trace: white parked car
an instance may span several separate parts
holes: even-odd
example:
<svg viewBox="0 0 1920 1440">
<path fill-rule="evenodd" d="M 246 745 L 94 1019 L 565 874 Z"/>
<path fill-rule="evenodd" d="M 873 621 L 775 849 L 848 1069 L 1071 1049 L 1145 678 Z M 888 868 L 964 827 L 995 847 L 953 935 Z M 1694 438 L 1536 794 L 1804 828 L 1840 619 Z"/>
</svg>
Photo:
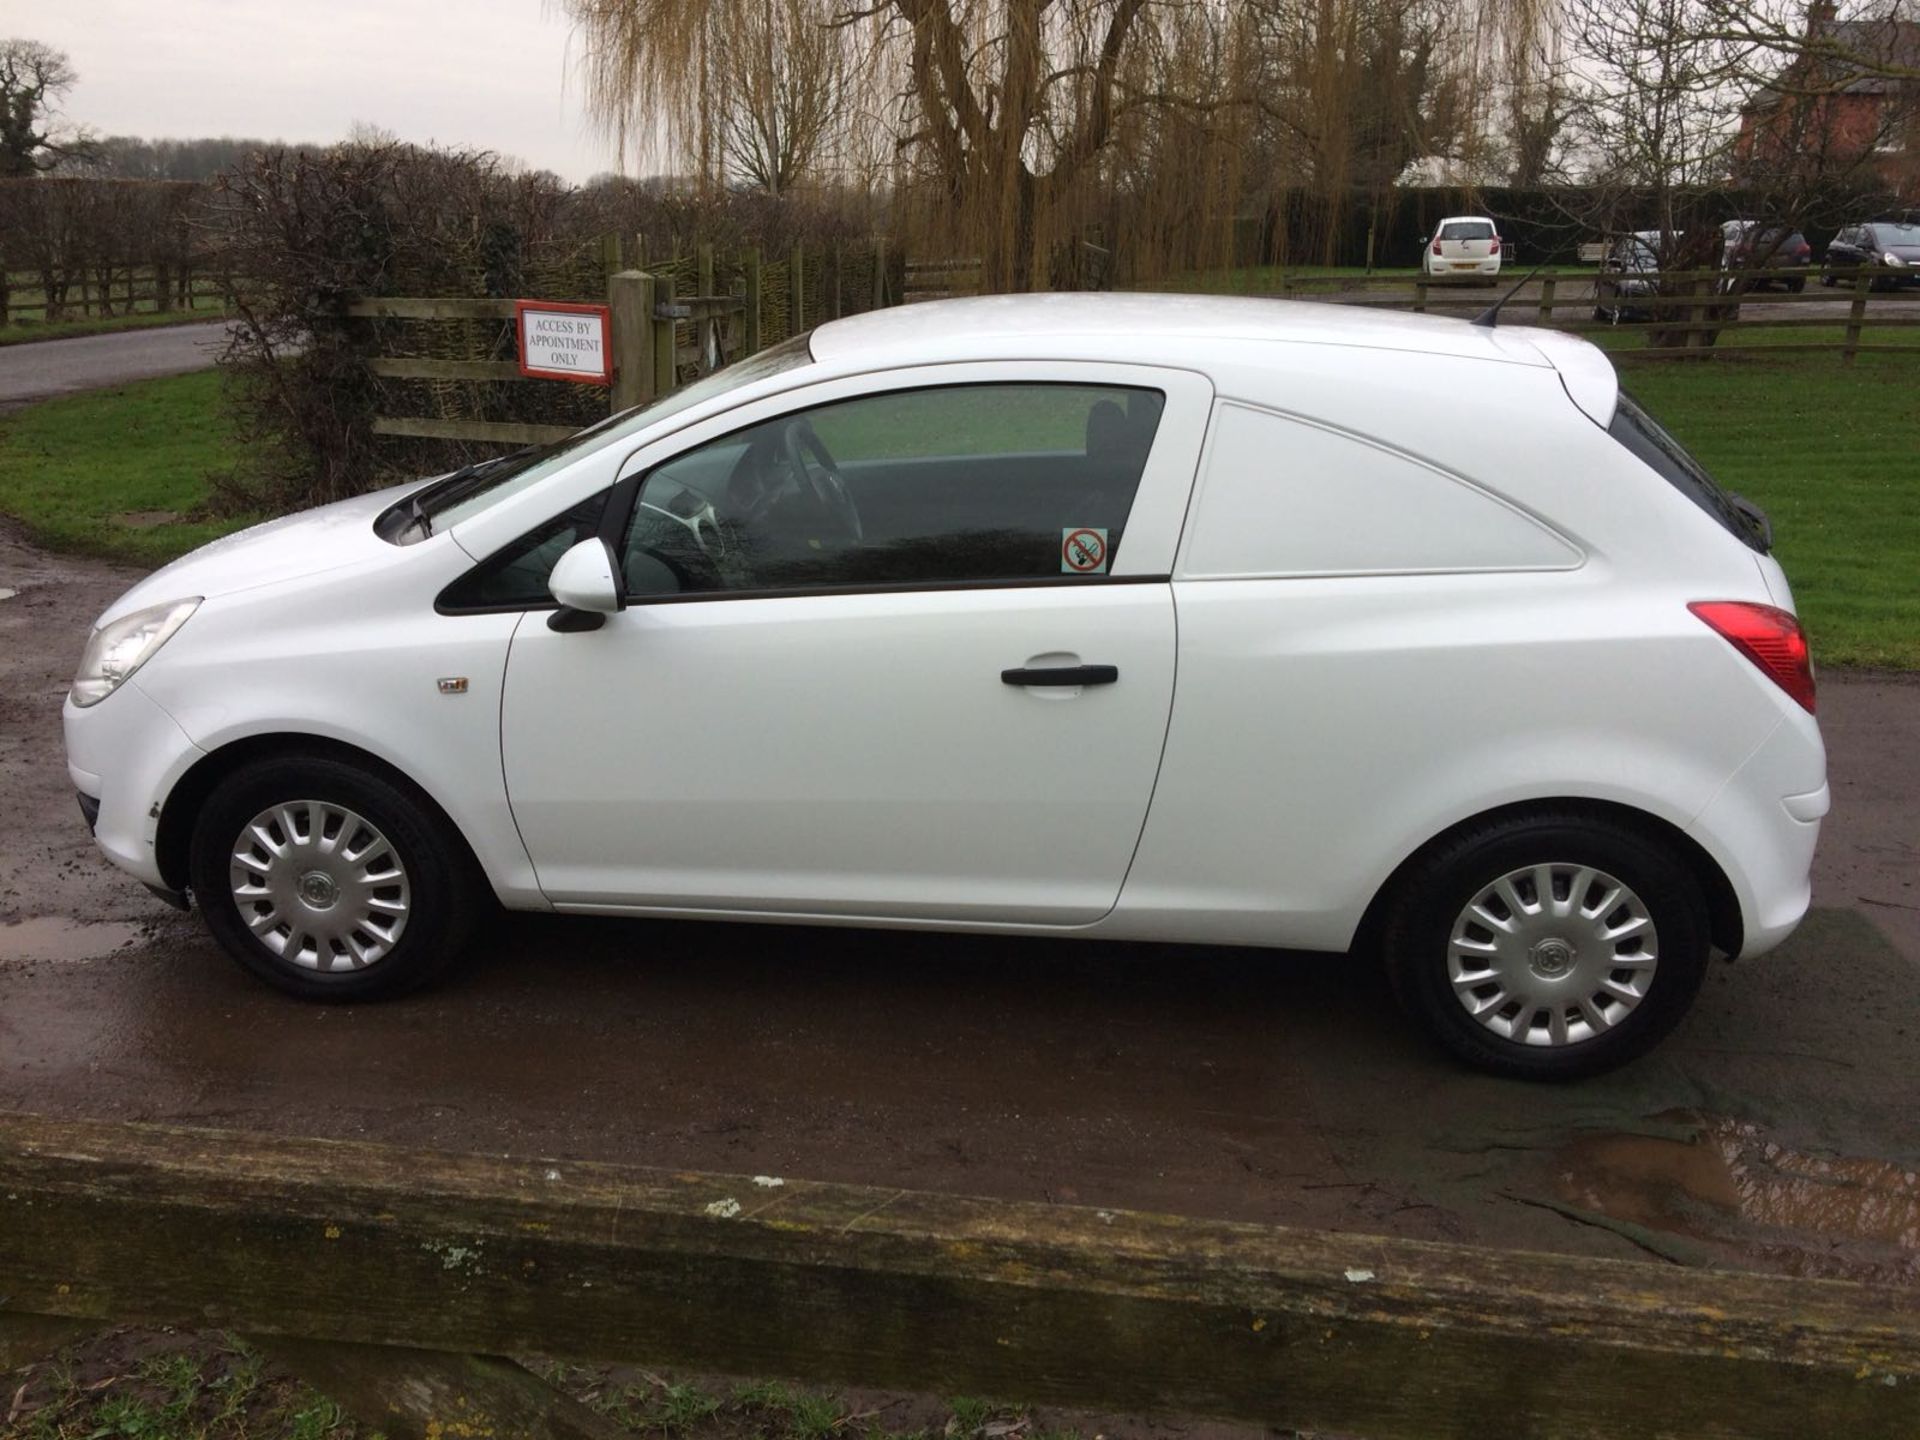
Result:
<svg viewBox="0 0 1920 1440">
<path fill-rule="evenodd" d="M 1643 1050 L 1680 1019 L 1713 952 L 1752 957 L 1779 943 L 1802 917 L 1827 785 L 1806 646 L 1762 516 L 1722 490 L 1620 387 L 1601 352 L 1560 334 L 1312 304 L 1185 296 L 1053 295 L 935 303 L 834 322 L 552 448 L 280 519 L 215 543 L 145 578 L 100 618 L 64 712 L 72 776 L 105 854 L 178 904 L 192 896 L 219 941 L 252 972 L 299 996 L 348 999 L 402 990 L 452 961 L 494 902 L 523 909 L 1382 952 L 1407 1009 L 1460 1056 L 1493 1070 L 1551 1077 L 1596 1071 Z"/>
<path fill-rule="evenodd" d="M 1458 216 L 1443 219 L 1428 240 L 1423 242 L 1422 261 L 1423 274 L 1436 279 L 1474 279 L 1493 283 L 1501 272 L 1502 242 L 1493 219 L 1481 216 Z"/>
</svg>

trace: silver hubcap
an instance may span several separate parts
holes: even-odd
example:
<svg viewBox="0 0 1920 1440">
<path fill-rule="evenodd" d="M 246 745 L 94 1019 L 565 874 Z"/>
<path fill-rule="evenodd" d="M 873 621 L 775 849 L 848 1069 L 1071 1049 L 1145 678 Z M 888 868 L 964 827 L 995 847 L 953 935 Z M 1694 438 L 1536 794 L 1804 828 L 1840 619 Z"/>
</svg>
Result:
<svg viewBox="0 0 1920 1440">
<path fill-rule="evenodd" d="M 1478 893 L 1454 922 L 1448 953 L 1448 970 L 1453 994 L 1470 1016 L 1500 1037 L 1533 1046 L 1564 1046 L 1588 1040 L 1624 1021 L 1647 995 L 1658 964 L 1658 935 L 1644 903 L 1625 884 L 1597 869 L 1569 864 L 1543 864 L 1509 872 Z"/>
<path fill-rule="evenodd" d="M 410 907 L 410 881 L 397 853 L 385 836 L 367 820 L 342 806 L 314 800 L 298 800 L 264 810 L 245 826 L 236 842 L 230 870 L 231 890 L 239 915 L 266 948 L 281 959 L 314 971 L 363 968 L 386 958 L 404 931 Z"/>
</svg>

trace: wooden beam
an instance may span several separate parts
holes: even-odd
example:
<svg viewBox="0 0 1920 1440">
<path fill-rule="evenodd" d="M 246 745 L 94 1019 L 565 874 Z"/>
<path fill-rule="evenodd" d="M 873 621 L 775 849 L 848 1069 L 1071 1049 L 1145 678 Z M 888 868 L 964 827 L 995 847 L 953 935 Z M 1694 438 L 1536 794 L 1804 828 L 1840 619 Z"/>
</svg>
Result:
<svg viewBox="0 0 1920 1440">
<path fill-rule="evenodd" d="M 343 1407 L 362 1425 L 393 1440 L 438 1440 L 464 1436 L 519 1440 L 632 1440 L 632 1434 L 508 1359 L 386 1346 L 248 1335 L 249 1343 Z"/>
<path fill-rule="evenodd" d="M 371 425 L 372 433 L 384 435 L 522 445 L 548 443 L 566 439 L 577 432 L 577 428 L 516 422 L 489 422 L 455 419 L 395 417 L 375 417 Z"/>
<path fill-rule="evenodd" d="M 1223 1417 L 1394 1440 L 1511 1434 L 1560 1440 L 1663 1434 L 1698 1440 L 1804 1440 L 1809 1415 L 1826 1435 L 1920 1434 L 1920 1293 L 1839 1282 L 1741 1274 L 788 1180 L 773 1182 L 566 1161 L 447 1155 L 365 1144 L 0 1116 L 0 1268 L 13 1310 L 150 1324 L 182 1323 L 320 1340 L 673 1365 L 715 1372 Z"/>
<path fill-rule="evenodd" d="M 376 357 L 367 361 L 367 368 L 373 375 L 391 378 L 479 381 L 518 381 L 530 378 L 522 375 L 516 363 L 511 361 L 472 361 L 429 358 Z"/>
<path fill-rule="evenodd" d="M 343 308 L 346 316 L 358 318 L 390 318 L 436 320 L 499 319 L 512 320 L 515 314 L 515 301 L 510 299 L 383 297 L 350 302 Z"/>
</svg>

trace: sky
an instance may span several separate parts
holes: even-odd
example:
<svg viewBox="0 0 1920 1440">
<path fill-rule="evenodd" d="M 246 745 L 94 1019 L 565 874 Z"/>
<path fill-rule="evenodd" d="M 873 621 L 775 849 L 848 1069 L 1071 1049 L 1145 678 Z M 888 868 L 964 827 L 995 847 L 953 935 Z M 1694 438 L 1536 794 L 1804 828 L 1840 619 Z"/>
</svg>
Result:
<svg viewBox="0 0 1920 1440">
<path fill-rule="evenodd" d="M 62 106 L 65 119 L 102 133 L 167 138 L 231 135 L 324 143 L 342 139 L 356 122 L 378 126 L 406 140 L 494 150 L 577 181 L 618 166 L 612 145 L 587 126 L 572 27 L 553 0 L 112 0 L 0 0 L 0 36 L 44 40 L 67 53 L 79 77 Z"/>
</svg>

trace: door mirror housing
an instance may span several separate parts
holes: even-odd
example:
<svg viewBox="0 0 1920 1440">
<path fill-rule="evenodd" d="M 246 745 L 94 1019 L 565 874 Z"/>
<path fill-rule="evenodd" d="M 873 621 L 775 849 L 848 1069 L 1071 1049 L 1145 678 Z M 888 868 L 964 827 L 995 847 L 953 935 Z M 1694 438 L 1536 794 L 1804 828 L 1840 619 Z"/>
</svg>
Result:
<svg viewBox="0 0 1920 1440">
<path fill-rule="evenodd" d="M 549 591 L 562 608 L 549 620 L 552 628 L 564 630 L 597 628 L 605 616 L 626 608 L 620 572 L 611 544 L 598 536 L 577 543 L 563 554 L 550 573 Z"/>
</svg>

